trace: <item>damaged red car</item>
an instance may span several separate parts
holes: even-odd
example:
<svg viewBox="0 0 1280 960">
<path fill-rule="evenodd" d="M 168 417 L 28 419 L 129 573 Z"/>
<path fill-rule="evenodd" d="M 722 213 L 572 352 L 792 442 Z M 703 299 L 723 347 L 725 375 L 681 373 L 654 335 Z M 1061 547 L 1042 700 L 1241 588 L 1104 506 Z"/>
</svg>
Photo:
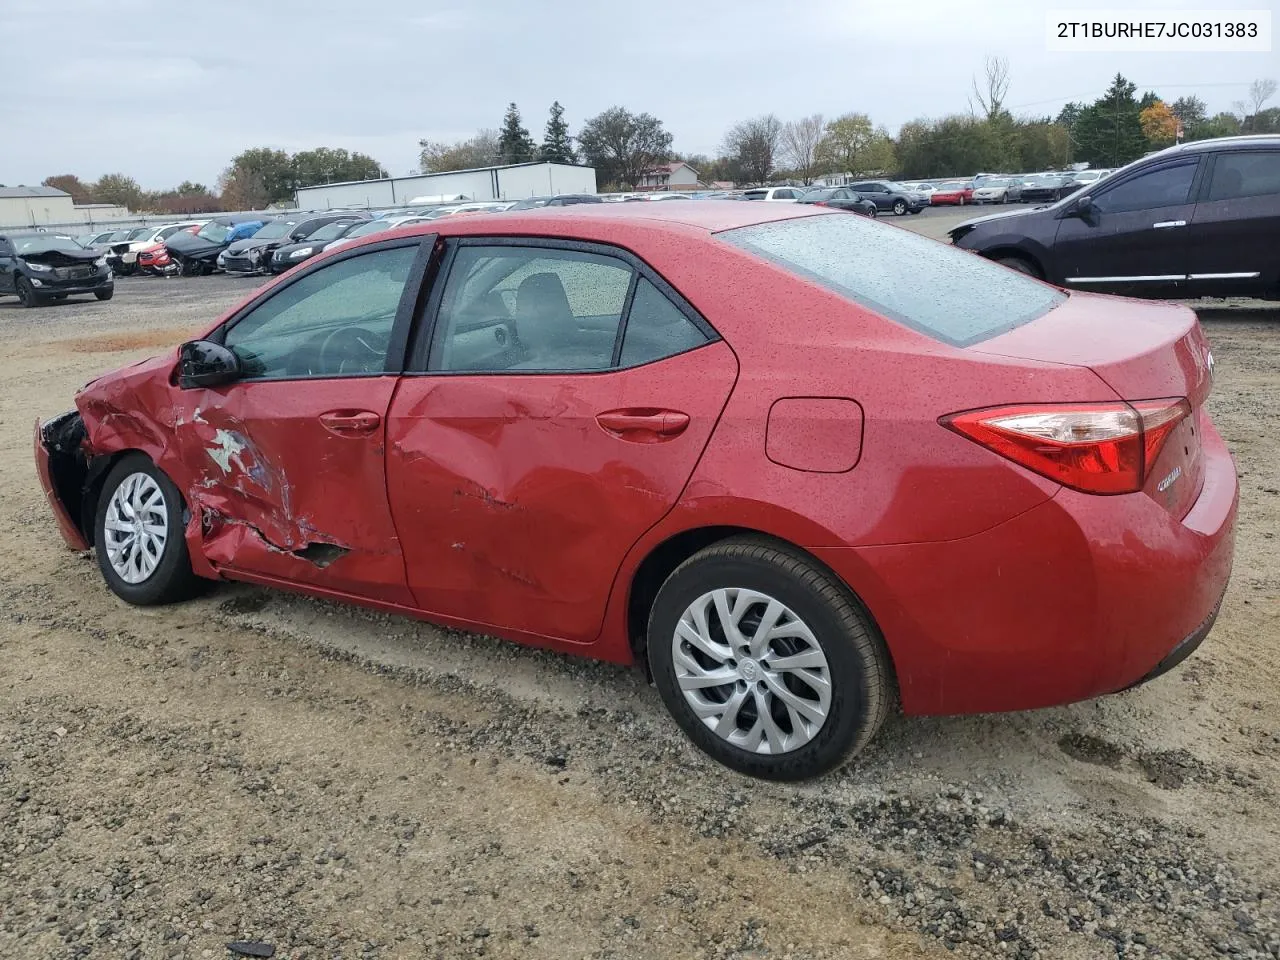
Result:
<svg viewBox="0 0 1280 960">
<path fill-rule="evenodd" d="M 748 774 L 789 780 L 824 772 L 865 746 L 896 702 L 910 715 L 1012 710 L 1058 704 L 1122 690 L 1161 674 L 1189 655 L 1210 630 L 1230 574 L 1238 487 L 1231 456 L 1205 410 L 1214 361 L 1194 314 L 1181 307 L 1066 292 L 972 255 L 890 226 L 809 206 L 679 201 L 661 205 L 588 205 L 446 221 L 383 233 L 304 263 L 211 323 L 201 337 L 88 384 L 71 412 L 36 426 L 36 465 L 64 537 L 75 550 L 94 548 L 108 587 L 131 604 L 179 601 L 207 580 L 230 579 L 306 592 L 615 662 L 645 662 L 674 720 L 711 757 Z"/>
</svg>

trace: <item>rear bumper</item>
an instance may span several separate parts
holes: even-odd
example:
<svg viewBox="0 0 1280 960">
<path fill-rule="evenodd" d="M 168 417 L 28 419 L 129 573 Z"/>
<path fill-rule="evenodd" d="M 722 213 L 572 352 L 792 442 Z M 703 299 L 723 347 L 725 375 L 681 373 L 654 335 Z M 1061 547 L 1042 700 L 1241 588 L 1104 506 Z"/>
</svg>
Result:
<svg viewBox="0 0 1280 960">
<path fill-rule="evenodd" d="M 959 540 L 918 544 L 813 550 L 858 592 L 878 622 L 894 659 L 904 710 L 917 714 L 972 713 L 1034 708 L 1082 700 L 1134 686 L 1176 666 L 1208 635 L 1231 573 L 1238 488 L 1234 464 L 1225 445 L 1207 417 L 1202 417 L 1205 465 L 1204 485 L 1189 513 L 1180 521 L 1144 493 L 1102 498 L 1063 489 L 1051 499 L 983 533 Z"/>
</svg>

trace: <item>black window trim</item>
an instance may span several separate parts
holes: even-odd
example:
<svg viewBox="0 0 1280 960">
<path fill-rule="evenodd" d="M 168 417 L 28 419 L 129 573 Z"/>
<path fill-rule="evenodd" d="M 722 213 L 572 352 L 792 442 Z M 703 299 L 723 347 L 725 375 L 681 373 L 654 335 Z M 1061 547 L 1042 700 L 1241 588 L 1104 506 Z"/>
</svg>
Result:
<svg viewBox="0 0 1280 960">
<path fill-rule="evenodd" d="M 638 368 L 679 356 L 723 339 L 711 324 L 664 278 L 646 262 L 625 248 L 611 244 L 557 237 L 502 235 L 468 235 L 446 239 L 446 251 L 435 274 L 436 281 L 414 323 L 412 341 L 403 371 L 403 376 L 482 376 L 605 375 Z M 601 369 L 496 370 L 490 371 L 432 369 L 431 363 L 439 357 L 436 337 L 441 303 L 459 249 L 468 246 L 503 246 L 537 248 L 592 254 L 622 261 L 632 273 L 620 318 L 610 367 Z M 623 341 L 638 281 L 642 277 L 650 281 L 707 339 L 682 351 L 623 367 L 620 362 Z"/>
<path fill-rule="evenodd" d="M 404 374 L 410 330 L 421 300 L 429 266 L 435 252 L 438 235 L 433 233 L 387 240 L 344 248 L 334 255 L 318 257 L 306 262 L 297 274 L 280 283 L 269 284 L 206 337 L 209 341 L 224 345 L 227 332 L 257 308 L 296 283 L 318 271 L 352 258 L 380 251 L 408 247 L 417 247 L 397 308 L 383 371 L 374 373 L 355 373 L 338 375 L 312 375 L 244 378 L 234 383 L 251 383 L 368 378 L 398 376 Z"/>
<path fill-rule="evenodd" d="M 1219 158 L 1226 156 L 1255 155 L 1279 155 L 1280 151 L 1273 147 L 1269 148 L 1261 145 L 1243 146 L 1220 149 L 1209 153 L 1207 161 L 1204 165 L 1203 177 L 1197 196 L 1197 202 L 1210 203 L 1220 203 L 1252 199 L 1252 197 L 1225 198 L 1220 200 L 1210 200 L 1210 193 L 1213 178 Z M 1254 196 L 1268 196 L 1264 194 Z"/>
</svg>

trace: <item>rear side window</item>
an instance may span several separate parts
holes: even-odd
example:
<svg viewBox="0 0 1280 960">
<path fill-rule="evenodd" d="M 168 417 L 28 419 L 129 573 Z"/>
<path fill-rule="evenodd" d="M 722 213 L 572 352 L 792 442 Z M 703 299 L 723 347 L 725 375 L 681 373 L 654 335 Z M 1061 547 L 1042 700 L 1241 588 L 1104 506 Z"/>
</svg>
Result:
<svg viewBox="0 0 1280 960">
<path fill-rule="evenodd" d="M 1280 151 L 1220 154 L 1216 159 L 1209 191 L 1208 200 L 1215 201 L 1254 197 L 1280 195 Z"/>
<path fill-rule="evenodd" d="M 1065 295 L 1044 284 L 975 255 L 898 228 L 889 227 L 846 214 L 832 214 L 770 222 L 721 232 L 717 237 L 764 258 L 809 281 L 814 282 L 888 318 L 950 345 L 965 346 L 1003 333 L 1043 315 L 1065 300 Z"/>
<path fill-rule="evenodd" d="M 638 365 L 684 352 L 706 342 L 706 336 L 664 295 L 647 279 L 642 277 L 638 280 L 625 329 L 620 364 L 625 367 Z"/>
</svg>

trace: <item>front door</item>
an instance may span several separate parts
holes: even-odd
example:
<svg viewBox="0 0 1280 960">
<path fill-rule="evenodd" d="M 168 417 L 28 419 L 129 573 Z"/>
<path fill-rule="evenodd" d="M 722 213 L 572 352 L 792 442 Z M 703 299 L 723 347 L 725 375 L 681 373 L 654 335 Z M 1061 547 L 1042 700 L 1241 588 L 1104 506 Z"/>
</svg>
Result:
<svg viewBox="0 0 1280 960">
<path fill-rule="evenodd" d="M 1280 149 L 1231 151 L 1217 154 L 1207 175 L 1208 185 L 1197 205 L 1188 232 L 1189 249 L 1188 290 L 1189 296 L 1237 296 L 1260 295 L 1280 290 L 1280 257 L 1276 251 L 1276 241 L 1280 234 Z"/>
<path fill-rule="evenodd" d="M 578 248 L 469 240 L 456 247 L 442 293 L 425 372 L 403 378 L 389 415 L 388 486 L 392 511 L 404 547 L 409 585 L 421 607 L 443 617 L 574 642 L 591 642 L 599 632 L 613 580 L 628 549 L 675 505 L 729 396 L 738 368 L 731 350 L 660 278 L 612 248 Z"/>
<path fill-rule="evenodd" d="M 1062 282 L 1070 288 L 1099 292 L 1111 292 L 1150 297 L 1179 295 L 1187 274 L 1187 229 L 1195 209 L 1191 191 L 1199 162 L 1195 156 L 1170 161 L 1135 172 L 1132 176 L 1099 190 L 1087 211 L 1060 219 L 1054 251 Z"/>
<path fill-rule="evenodd" d="M 200 510 L 203 554 L 219 569 L 309 585 L 395 603 L 410 603 L 401 550 L 387 503 L 385 479 L 386 418 L 403 360 L 403 337 L 396 336 L 411 315 L 417 284 L 418 238 L 361 250 L 317 266 L 232 318 L 213 339 L 219 339 L 242 360 L 244 378 L 222 387 L 179 391 L 176 432 L 183 462 L 194 471 L 187 481 L 189 503 Z"/>
</svg>

